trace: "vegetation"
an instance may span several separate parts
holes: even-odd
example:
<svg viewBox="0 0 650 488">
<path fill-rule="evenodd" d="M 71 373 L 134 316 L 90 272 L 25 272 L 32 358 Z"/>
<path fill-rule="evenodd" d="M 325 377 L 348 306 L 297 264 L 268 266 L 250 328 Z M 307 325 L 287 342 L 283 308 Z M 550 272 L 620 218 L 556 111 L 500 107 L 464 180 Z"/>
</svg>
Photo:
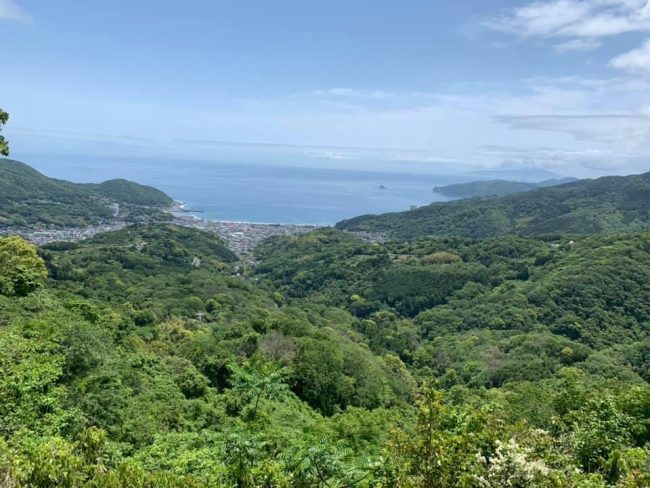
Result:
<svg viewBox="0 0 650 488">
<path fill-rule="evenodd" d="M 469 198 L 493 196 L 500 196 L 527 191 L 538 188 L 553 186 L 575 181 L 573 178 L 557 179 L 547 180 L 537 183 L 532 183 L 504 180 L 498 180 L 476 181 L 464 183 L 454 184 L 434 188 L 434 192 L 443 195 L 455 198 Z"/>
<path fill-rule="evenodd" d="M 25 296 L 34 291 L 43 285 L 47 278 L 47 271 L 42 260 L 36 253 L 36 249 L 17 237 L 9 237 L 7 238 L 0 238 L 0 294 L 8 296 Z"/>
<path fill-rule="evenodd" d="M 38 250 L 17 238 L 3 239 L 1 258 L 30 273 L 36 285 L 0 297 L 0 476 L 8 486 L 187 487 L 515 487 L 644 487 L 650 482 L 650 337 L 650 291 L 650 233 L 551 240 L 507 236 L 478 241 L 456 238 L 426 238 L 407 243 L 369 244 L 333 228 L 301 236 L 274 238 L 259 248 L 254 273 L 244 273 L 236 257 L 213 235 L 165 224 L 133 226 L 78 243 L 55 243 Z M 51 278 L 44 282 L 43 262 Z"/>
<path fill-rule="evenodd" d="M 170 206 L 174 201 L 163 192 L 155 188 L 138 184 L 124 179 L 114 179 L 95 185 L 90 185 L 92 189 L 99 194 L 112 200 L 129 204 L 142 206 L 163 207 Z"/>
<path fill-rule="evenodd" d="M 37 248 L 17 237 L 0 238 L 0 485 L 10 487 L 61 487 L 406 488 L 597 487 L 639 488 L 650 486 L 650 231 L 645 231 L 650 207 L 650 175 L 577 182 L 524 194 L 434 205 L 403 214 L 359 218 L 339 226 L 418 237 L 371 244 L 337 228 L 322 229 L 300 236 L 271 238 L 257 248 L 254 263 L 244 263 L 213 234 L 152 221 L 156 211 L 142 207 L 166 205 L 169 199 L 157 190 L 119 180 L 97 185 L 79 185 L 47 178 L 19 162 L 0 162 L 0 217 L 4 224 L 76 225 L 108 219 L 111 202 L 150 221 L 75 243 L 57 243 Z"/>
<path fill-rule="evenodd" d="M 9 156 L 9 146 L 7 141 L 5 137 L 0 134 L 0 155 L 5 156 Z M 6 125 L 9 120 L 9 114 L 0 108 L 0 133 L 4 125 Z"/>
<path fill-rule="evenodd" d="M 433 204 L 405 212 L 387 214 L 376 216 L 362 216 L 338 223 L 336 227 L 347 230 L 384 233 L 395 239 L 411 239 L 430 235 L 484 238 L 510 234 L 537 235 L 556 233 L 584 234 L 637 231 L 650 228 L 650 173 L 624 177 L 607 177 L 594 180 L 581 180 L 561 185 L 500 197 L 488 197 Z"/>
<path fill-rule="evenodd" d="M 172 200 L 159 190 L 123 180 L 114 180 L 97 185 L 82 185 L 46 177 L 30 167 L 20 162 L 7 159 L 0 159 L 0 227 L 21 228 L 38 226 L 61 227 L 73 227 L 91 225 L 109 222 L 115 218 L 116 209 L 111 204 L 119 204 L 119 219 L 130 221 L 160 219 L 165 218 L 157 210 L 142 207 L 167 207 Z"/>
</svg>

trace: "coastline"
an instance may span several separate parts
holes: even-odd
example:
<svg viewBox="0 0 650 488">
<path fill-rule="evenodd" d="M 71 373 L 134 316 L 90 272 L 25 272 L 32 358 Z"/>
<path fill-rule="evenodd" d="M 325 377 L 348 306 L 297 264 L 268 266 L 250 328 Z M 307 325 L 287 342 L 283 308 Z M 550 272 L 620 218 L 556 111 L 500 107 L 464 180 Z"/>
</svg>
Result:
<svg viewBox="0 0 650 488">
<path fill-rule="evenodd" d="M 177 218 L 192 218 L 197 220 L 201 220 L 209 222 L 215 222 L 229 224 L 272 226 L 291 226 L 315 228 L 333 227 L 336 223 L 327 224 L 305 223 L 275 222 L 261 222 L 245 220 L 236 220 L 214 219 L 194 214 L 202 214 L 205 212 L 201 210 L 193 210 L 187 207 L 187 205 L 184 201 L 175 200 L 172 206 L 164 210 L 165 212 L 170 214 Z"/>
<path fill-rule="evenodd" d="M 225 220 L 214 220 L 198 216 L 187 210 L 185 202 L 175 201 L 173 205 L 160 210 L 172 216 L 171 223 L 179 226 L 191 228 L 214 234 L 223 239 L 227 246 L 242 259 L 252 261 L 253 251 L 265 239 L 276 236 L 295 236 L 305 234 L 318 229 L 334 227 L 331 225 L 284 223 L 271 223 Z M 19 235 L 37 245 L 44 245 L 56 242 L 77 242 L 91 238 L 98 234 L 108 232 L 120 230 L 136 223 L 122 220 L 114 220 L 103 224 L 80 227 L 46 228 L 26 228 L 22 229 L 0 228 L 0 236 Z M 386 238 L 382 234 L 354 233 L 358 237 L 370 243 L 384 242 Z"/>
</svg>

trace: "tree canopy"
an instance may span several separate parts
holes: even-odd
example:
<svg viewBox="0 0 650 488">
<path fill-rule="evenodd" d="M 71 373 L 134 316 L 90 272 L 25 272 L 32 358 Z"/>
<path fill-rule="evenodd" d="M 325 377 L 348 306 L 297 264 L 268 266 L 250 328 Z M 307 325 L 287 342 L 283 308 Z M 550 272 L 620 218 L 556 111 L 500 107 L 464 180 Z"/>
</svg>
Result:
<svg viewBox="0 0 650 488">
<path fill-rule="evenodd" d="M 3 126 L 7 124 L 9 120 L 9 114 L 0 108 L 0 155 L 5 156 L 9 156 L 9 147 L 8 142 L 5 137 L 1 134 Z"/>
<path fill-rule="evenodd" d="M 0 471 L 14 486 L 379 487 L 644 487 L 649 483 L 650 442 L 649 328 L 650 236 L 646 233 L 549 241 L 512 236 L 482 240 L 433 238 L 373 245 L 332 228 L 301 236 L 273 238 L 257 250 L 257 266 L 241 276 L 236 259 L 213 235 L 169 225 L 138 225 L 76 243 L 50 244 L 37 250 L 15 237 L 1 241 L 11 256 L 26 257 L 43 280 L 43 261 L 52 278 L 22 297 L 13 291 L 0 299 Z M 191 266 L 195 255 L 201 258 L 202 267 Z"/>
<path fill-rule="evenodd" d="M 35 247 L 19 237 L 0 237 L 0 294 L 11 296 L 25 296 L 43 285 L 47 277 L 47 272 L 44 262 L 37 254 Z"/>
</svg>

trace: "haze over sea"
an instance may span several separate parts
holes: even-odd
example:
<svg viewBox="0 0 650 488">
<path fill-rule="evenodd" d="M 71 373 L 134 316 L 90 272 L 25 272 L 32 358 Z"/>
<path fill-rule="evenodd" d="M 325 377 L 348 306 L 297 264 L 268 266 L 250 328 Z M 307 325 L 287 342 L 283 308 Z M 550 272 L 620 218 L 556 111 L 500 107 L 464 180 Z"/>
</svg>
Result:
<svg viewBox="0 0 650 488">
<path fill-rule="evenodd" d="M 196 215 L 205 219 L 265 223 L 280 223 L 329 225 L 343 219 L 363 214 L 407 210 L 414 205 L 419 206 L 446 199 L 432 192 L 432 187 L 468 180 L 467 176 L 397 173 L 268 165 L 244 163 L 228 163 L 184 160 L 134 159 L 119 157 L 102 157 L 47 155 L 39 154 L 22 159 L 48 176 L 76 182 L 97 182 L 113 178 L 127 178 L 137 182 L 154 186 L 166 192 L 173 198 L 185 202 L 189 209 L 200 211 Z"/>
</svg>

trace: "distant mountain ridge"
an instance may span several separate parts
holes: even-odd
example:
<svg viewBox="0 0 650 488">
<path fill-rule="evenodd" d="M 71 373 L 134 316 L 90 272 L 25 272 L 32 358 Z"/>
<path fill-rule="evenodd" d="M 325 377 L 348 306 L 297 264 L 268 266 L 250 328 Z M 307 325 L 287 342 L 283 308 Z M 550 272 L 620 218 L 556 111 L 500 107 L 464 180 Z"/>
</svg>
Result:
<svg viewBox="0 0 650 488">
<path fill-rule="evenodd" d="M 562 179 L 563 175 L 542 168 L 526 167 L 518 166 L 520 167 L 506 167 L 487 169 L 484 168 L 471 170 L 464 173 L 470 180 L 498 180 L 517 181 L 529 183 L 536 183 L 549 180 Z"/>
<path fill-rule="evenodd" d="M 103 196 L 118 201 L 130 204 L 143 206 L 162 207 L 171 205 L 173 201 L 170 197 L 160 190 L 150 186 L 143 185 L 124 179 L 112 179 L 99 184 L 90 184 L 88 187 Z"/>
<path fill-rule="evenodd" d="M 487 197 L 432 204 L 404 212 L 362 216 L 340 222 L 336 226 L 341 229 L 353 231 L 380 232 L 397 239 L 410 239 L 430 235 L 482 238 L 508 234 L 537 235 L 552 233 L 588 234 L 602 232 L 634 231 L 650 228 L 650 172 L 645 174 L 622 177 L 605 177 L 593 180 L 580 180 L 556 186 L 537 189 L 526 192 L 496 197 Z"/>
<path fill-rule="evenodd" d="M 23 227 L 41 225 L 54 227 L 94 225 L 116 217 L 116 211 L 124 218 L 133 217 L 137 214 L 149 214 L 153 212 L 145 207 L 160 208 L 171 205 L 174 201 L 162 191 L 126 180 L 112 180 L 97 184 L 78 184 L 47 177 L 26 164 L 11 159 L 0 159 L 0 227 Z M 115 205 L 119 205 L 119 211 Z"/>
<path fill-rule="evenodd" d="M 554 186 L 575 181 L 575 178 L 560 178 L 542 181 L 538 183 L 504 180 L 497 180 L 475 181 L 434 187 L 434 192 L 448 197 L 457 198 L 467 198 L 491 196 L 502 196 L 510 194 L 532 190 L 538 188 L 550 186 Z"/>
</svg>

